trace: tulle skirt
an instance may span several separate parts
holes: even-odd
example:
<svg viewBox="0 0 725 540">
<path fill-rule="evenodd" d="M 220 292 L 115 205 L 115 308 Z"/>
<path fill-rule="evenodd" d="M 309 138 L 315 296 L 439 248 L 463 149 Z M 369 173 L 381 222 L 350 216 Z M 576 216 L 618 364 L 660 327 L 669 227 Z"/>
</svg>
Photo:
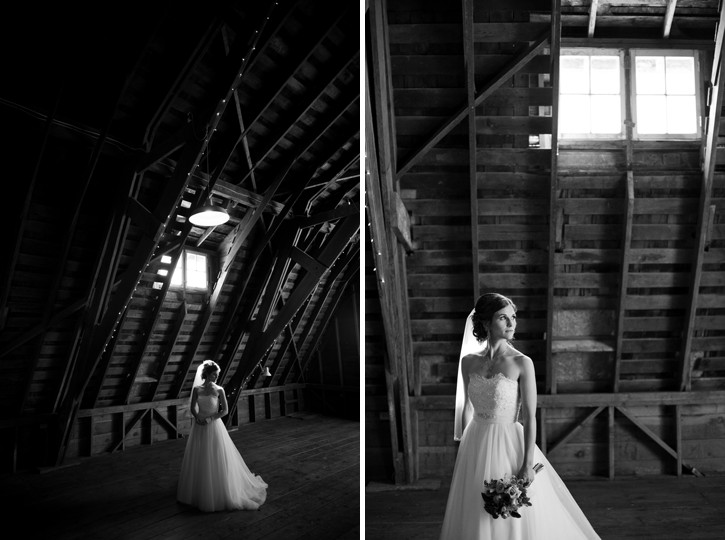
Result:
<svg viewBox="0 0 725 540">
<path fill-rule="evenodd" d="M 476 419 L 468 424 L 461 439 L 451 485 L 440 540 L 574 540 L 599 538 L 561 479 L 539 449 L 535 448 L 534 464 L 541 463 L 544 467 L 527 490 L 532 506 L 520 508 L 521 518 L 494 518 L 483 510 L 483 501 L 481 495 L 484 480 L 500 479 L 517 473 L 523 461 L 524 438 L 522 425 L 518 423 L 489 423 Z"/>
<path fill-rule="evenodd" d="M 257 509 L 265 502 L 267 485 L 260 476 L 253 474 L 247 466 L 230 437 L 222 420 L 217 419 L 204 426 L 193 423 L 186 447 L 178 483 L 177 498 L 180 502 L 191 505 L 207 512 L 223 510 L 244 509 L 252 510 Z"/>
</svg>

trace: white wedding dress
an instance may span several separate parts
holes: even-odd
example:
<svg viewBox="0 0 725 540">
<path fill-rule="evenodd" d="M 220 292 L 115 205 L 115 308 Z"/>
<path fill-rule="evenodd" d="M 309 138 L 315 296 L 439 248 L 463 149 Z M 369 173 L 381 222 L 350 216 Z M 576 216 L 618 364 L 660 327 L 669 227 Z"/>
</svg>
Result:
<svg viewBox="0 0 725 540">
<path fill-rule="evenodd" d="M 257 509 L 265 502 L 267 485 L 261 477 L 251 472 L 231 439 L 222 420 L 216 419 L 205 425 L 193 423 L 185 451 L 178 484 L 177 498 L 180 502 L 194 506 L 205 512 L 240 509 Z M 199 395 L 197 401 L 200 417 L 205 418 L 217 413 L 219 409 L 219 397 L 212 395 Z"/>
<path fill-rule="evenodd" d="M 599 538 L 561 479 L 539 449 L 535 448 L 534 464 L 540 463 L 545 466 L 536 476 L 528 491 L 532 506 L 520 508 L 521 518 L 494 518 L 484 511 L 481 493 L 484 480 L 500 479 L 517 473 L 523 461 L 524 438 L 523 427 L 517 420 L 520 404 L 518 382 L 499 373 L 489 379 L 475 373 L 470 376 L 467 395 L 474 409 L 473 418 L 463 431 L 456 461 L 440 539 L 445 540 L 574 540 Z"/>
</svg>

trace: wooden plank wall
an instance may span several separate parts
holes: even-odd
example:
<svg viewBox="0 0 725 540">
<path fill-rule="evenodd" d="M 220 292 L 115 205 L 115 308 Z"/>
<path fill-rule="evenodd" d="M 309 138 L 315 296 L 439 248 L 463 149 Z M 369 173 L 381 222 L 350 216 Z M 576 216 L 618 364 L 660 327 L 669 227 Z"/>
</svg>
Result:
<svg viewBox="0 0 725 540">
<path fill-rule="evenodd" d="M 394 477 L 394 471 L 392 455 L 391 433 L 388 410 L 385 365 L 386 346 L 377 281 L 377 276 L 372 249 L 372 237 L 366 215 L 364 247 L 366 251 L 365 260 L 365 295 L 364 332 L 365 347 L 364 370 L 364 413 L 365 445 L 365 469 L 366 481 L 391 481 Z"/>
<path fill-rule="evenodd" d="M 549 79 L 550 59 L 546 52 L 536 57 L 476 109 L 476 205 L 469 202 L 469 160 L 467 124 L 464 120 L 400 178 L 404 204 L 409 211 L 415 253 L 407 259 L 409 303 L 420 397 L 413 400 L 418 420 L 415 427 L 419 477 L 450 475 L 455 458 L 452 407 L 461 333 L 473 302 L 474 278 L 482 291 L 498 291 L 511 297 L 520 309 L 516 346 L 534 360 L 540 394 L 546 389 L 547 285 L 552 279 L 554 308 L 552 331 L 553 391 L 559 393 L 678 391 L 680 382 L 678 355 L 681 351 L 701 183 L 700 143 L 635 142 L 628 151 L 626 143 L 597 143 L 560 146 L 557 172 L 552 181 L 550 144 L 552 92 Z M 387 2 L 398 149 L 401 162 L 466 101 L 460 4 L 415 4 L 403 0 Z M 677 473 L 677 462 L 619 411 L 611 407 L 611 421 L 606 410 L 582 426 L 570 440 L 551 455 L 552 462 L 563 476 Z M 723 174 L 717 175 L 711 202 L 715 207 L 698 299 L 693 349 L 692 389 L 723 389 L 723 252 Z M 682 458 L 703 471 L 725 471 L 725 436 L 721 404 L 686 405 L 634 405 L 626 410 L 672 448 L 678 444 L 677 431 L 681 432 Z M 508 58 L 525 48 L 545 27 L 527 22 L 529 13 L 502 8 L 499 2 L 476 3 L 474 16 L 476 88 L 494 76 Z M 551 401 L 540 419 L 551 446 L 593 411 Z M 552 276 L 548 267 L 550 182 L 555 181 L 555 256 Z M 478 209 L 478 276 L 471 276 L 471 207 Z M 366 354 L 366 397 L 379 390 L 374 353 Z M 626 236 L 629 161 L 631 184 L 631 237 Z M 376 421 L 384 407 L 368 404 L 366 417 Z M 373 351 L 380 334 L 367 329 L 366 341 Z M 369 287 L 367 325 L 372 317 Z M 385 425 L 371 436 L 383 439 Z M 368 452 L 378 456 L 382 450 L 368 445 Z M 618 349 L 620 361 L 617 377 L 615 367 Z"/>
<path fill-rule="evenodd" d="M 464 319 L 473 307 L 473 285 L 476 278 L 481 292 L 497 291 L 512 297 L 525 324 L 520 325 L 516 346 L 534 359 L 541 388 L 545 373 L 544 334 L 546 325 L 547 227 L 550 150 L 530 144 L 530 134 L 545 139 L 551 131 L 551 117 L 539 116 L 539 111 L 551 104 L 551 89 L 546 87 L 550 58 L 546 53 L 536 57 L 476 109 L 476 185 L 478 216 L 478 275 L 471 275 L 471 235 L 469 161 L 466 122 L 462 122 L 401 179 L 401 194 L 411 215 L 411 233 L 417 249 L 407 260 L 412 332 L 422 395 L 453 395 Z M 460 5 L 440 6 L 433 12 L 397 10 L 398 3 L 390 3 L 389 13 L 397 135 L 401 156 L 420 143 L 418 133 L 427 133 L 448 119 L 451 110 L 465 100 L 465 75 L 460 61 L 461 35 L 449 29 L 461 26 Z M 475 6 L 475 72 L 477 88 L 495 76 L 502 66 L 548 26 L 524 23 L 521 13 L 509 10 L 488 10 Z M 418 416 L 418 457 L 421 477 L 447 468 L 455 457 L 449 411 L 421 410 Z"/>
</svg>

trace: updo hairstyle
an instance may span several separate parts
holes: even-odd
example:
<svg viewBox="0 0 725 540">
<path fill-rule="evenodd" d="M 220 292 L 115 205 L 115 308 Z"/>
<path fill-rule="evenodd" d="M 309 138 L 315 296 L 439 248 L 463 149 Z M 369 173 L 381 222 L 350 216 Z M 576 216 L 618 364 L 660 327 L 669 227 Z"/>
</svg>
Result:
<svg viewBox="0 0 725 540">
<path fill-rule="evenodd" d="M 486 325 L 491 323 L 493 317 L 496 312 L 510 305 L 516 313 L 517 309 L 515 305 L 509 298 L 497 293 L 485 293 L 478 298 L 472 318 L 473 326 L 473 334 L 480 343 L 489 337 Z"/>
<path fill-rule="evenodd" d="M 212 360 L 205 360 L 203 363 L 203 367 L 201 372 L 201 376 L 202 380 L 206 380 L 209 374 L 216 371 L 220 371 L 220 367 L 217 363 Z"/>
</svg>

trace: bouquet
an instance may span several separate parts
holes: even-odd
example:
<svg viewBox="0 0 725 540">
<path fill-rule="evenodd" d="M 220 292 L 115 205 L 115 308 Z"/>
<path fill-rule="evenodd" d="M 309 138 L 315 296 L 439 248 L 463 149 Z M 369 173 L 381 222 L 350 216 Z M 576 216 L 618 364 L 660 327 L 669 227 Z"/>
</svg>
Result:
<svg viewBox="0 0 725 540">
<path fill-rule="evenodd" d="M 532 505 L 527 494 L 528 483 L 514 475 L 503 479 L 484 481 L 484 490 L 481 494 L 484 502 L 484 509 L 496 519 L 500 516 L 504 518 L 510 517 L 520 518 L 521 516 L 518 511 L 522 506 L 530 506 Z M 542 463 L 537 463 L 533 468 L 537 474 L 543 467 Z"/>
</svg>

